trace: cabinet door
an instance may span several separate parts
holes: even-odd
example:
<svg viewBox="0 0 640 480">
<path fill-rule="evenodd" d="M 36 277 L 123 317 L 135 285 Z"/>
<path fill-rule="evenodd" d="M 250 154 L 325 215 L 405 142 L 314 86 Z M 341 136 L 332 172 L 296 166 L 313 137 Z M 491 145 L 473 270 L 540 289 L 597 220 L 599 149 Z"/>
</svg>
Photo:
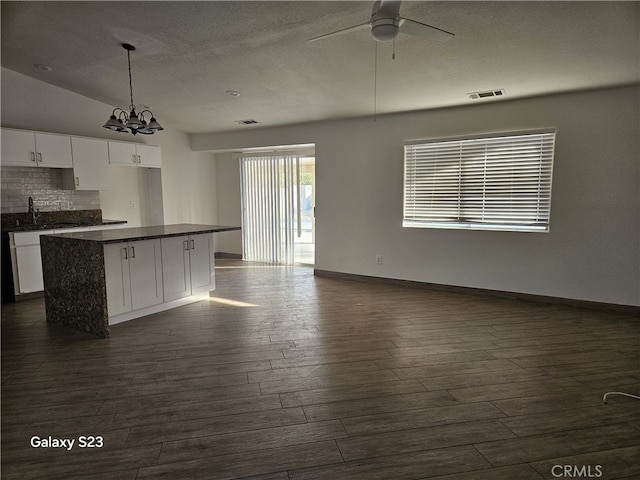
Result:
<svg viewBox="0 0 640 480">
<path fill-rule="evenodd" d="M 214 254 L 213 247 L 213 234 L 197 234 L 189 237 L 190 247 L 191 247 L 190 254 L 191 280 L 192 294 L 215 290 Z"/>
<path fill-rule="evenodd" d="M 19 293 L 25 293 L 42 291 L 44 288 L 40 245 L 32 245 L 30 246 L 16 247 L 16 258 L 18 278 Z"/>
<path fill-rule="evenodd" d="M 131 282 L 132 309 L 135 310 L 159 304 L 163 302 L 163 291 L 161 253 L 161 244 L 160 239 L 152 239 L 129 242 L 129 263 Z"/>
<path fill-rule="evenodd" d="M 40 236 L 53 233 L 53 230 L 40 230 L 38 231 L 15 232 L 11 234 L 13 243 L 15 247 L 14 282 L 14 288 L 16 293 L 27 293 L 41 291 L 44 289 L 43 280 L 42 265 L 40 245 Z"/>
<path fill-rule="evenodd" d="M 138 161 L 139 165 L 147 167 L 161 167 L 161 150 L 159 146 L 152 145 L 148 145 L 136 144 L 136 150 L 138 157 Z"/>
<path fill-rule="evenodd" d="M 105 276 L 107 295 L 108 316 L 112 316 L 131 311 L 132 307 L 131 300 L 131 289 L 127 243 L 118 243 L 104 245 L 105 271 Z"/>
<path fill-rule="evenodd" d="M 108 141 L 109 157 L 109 165 L 128 166 L 136 167 L 137 165 L 136 145 L 132 143 Z"/>
<path fill-rule="evenodd" d="M 191 275 L 189 257 L 189 250 L 190 246 L 187 235 L 177 237 L 166 237 L 161 239 L 164 300 L 166 302 L 190 296 L 191 294 Z"/>
<path fill-rule="evenodd" d="M 41 133 L 35 133 L 36 159 L 39 166 L 61 168 L 73 168 L 71 145 L 71 141 L 70 136 L 64 135 Z"/>
<path fill-rule="evenodd" d="M 73 169 L 73 187 L 77 190 L 103 190 L 109 188 L 109 179 L 108 170 L 109 162 L 108 145 L 106 140 L 92 139 L 88 138 L 72 137 Z"/>
<path fill-rule="evenodd" d="M 1 129 L 1 161 L 2 165 L 25 166 L 37 166 L 36 160 L 35 137 L 33 132 L 29 131 L 14 130 L 8 129 Z"/>
</svg>

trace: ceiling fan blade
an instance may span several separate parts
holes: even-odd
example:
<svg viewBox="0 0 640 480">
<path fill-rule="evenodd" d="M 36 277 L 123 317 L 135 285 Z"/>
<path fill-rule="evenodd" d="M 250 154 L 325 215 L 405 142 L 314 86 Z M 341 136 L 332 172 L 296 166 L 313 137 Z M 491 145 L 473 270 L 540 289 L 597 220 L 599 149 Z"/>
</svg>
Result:
<svg viewBox="0 0 640 480">
<path fill-rule="evenodd" d="M 362 24 L 350 27 L 330 33 L 315 37 L 308 40 L 309 42 L 313 42 L 340 35 L 368 28 L 370 28 L 370 23 L 368 22 Z"/>
<path fill-rule="evenodd" d="M 438 41 L 446 41 L 452 38 L 454 34 L 450 32 L 425 24 L 405 18 L 401 18 L 399 24 L 399 32 L 402 33 L 411 35 L 420 36 Z"/>
</svg>

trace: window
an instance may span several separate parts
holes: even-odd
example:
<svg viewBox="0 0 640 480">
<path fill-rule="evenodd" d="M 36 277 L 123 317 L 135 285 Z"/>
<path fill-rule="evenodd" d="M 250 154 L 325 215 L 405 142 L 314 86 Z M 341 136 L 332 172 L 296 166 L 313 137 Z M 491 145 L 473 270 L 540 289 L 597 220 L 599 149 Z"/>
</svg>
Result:
<svg viewBox="0 0 640 480">
<path fill-rule="evenodd" d="M 555 137 L 555 131 L 538 131 L 523 133 L 506 133 L 499 136 L 412 142 L 405 144 L 404 201 L 403 227 L 423 228 L 451 228 L 522 231 L 549 231 L 552 168 Z"/>
</svg>

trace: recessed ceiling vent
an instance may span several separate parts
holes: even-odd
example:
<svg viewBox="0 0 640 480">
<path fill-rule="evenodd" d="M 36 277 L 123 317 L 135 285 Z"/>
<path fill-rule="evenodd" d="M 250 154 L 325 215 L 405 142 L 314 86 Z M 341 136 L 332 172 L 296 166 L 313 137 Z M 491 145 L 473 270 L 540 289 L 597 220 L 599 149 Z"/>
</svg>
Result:
<svg viewBox="0 0 640 480">
<path fill-rule="evenodd" d="M 494 97 L 505 96 L 506 94 L 505 90 L 503 89 L 499 89 L 495 90 L 492 90 L 480 92 L 476 92 L 470 93 L 468 95 L 470 99 L 479 99 L 483 98 Z"/>
<path fill-rule="evenodd" d="M 236 120 L 235 123 L 237 123 L 241 125 L 249 125 L 258 124 L 259 122 L 255 120 L 251 119 L 248 119 L 244 120 Z"/>
</svg>

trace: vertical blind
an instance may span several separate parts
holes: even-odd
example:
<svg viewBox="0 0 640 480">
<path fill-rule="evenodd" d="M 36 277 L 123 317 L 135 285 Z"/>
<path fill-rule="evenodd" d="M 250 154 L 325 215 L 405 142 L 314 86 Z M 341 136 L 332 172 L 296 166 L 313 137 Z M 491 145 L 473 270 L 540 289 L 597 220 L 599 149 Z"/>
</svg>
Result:
<svg viewBox="0 0 640 480">
<path fill-rule="evenodd" d="M 490 229 L 494 230 L 548 231 L 549 225 L 552 175 L 555 135 L 555 131 L 545 131 L 466 139 L 409 143 L 405 144 L 404 204 L 403 227 Z"/>
<path fill-rule="evenodd" d="M 247 260 L 278 264 L 294 264 L 294 227 L 296 220 L 297 155 L 275 155 L 246 156 L 240 157 L 242 193 L 243 223 L 243 258 Z"/>
</svg>

